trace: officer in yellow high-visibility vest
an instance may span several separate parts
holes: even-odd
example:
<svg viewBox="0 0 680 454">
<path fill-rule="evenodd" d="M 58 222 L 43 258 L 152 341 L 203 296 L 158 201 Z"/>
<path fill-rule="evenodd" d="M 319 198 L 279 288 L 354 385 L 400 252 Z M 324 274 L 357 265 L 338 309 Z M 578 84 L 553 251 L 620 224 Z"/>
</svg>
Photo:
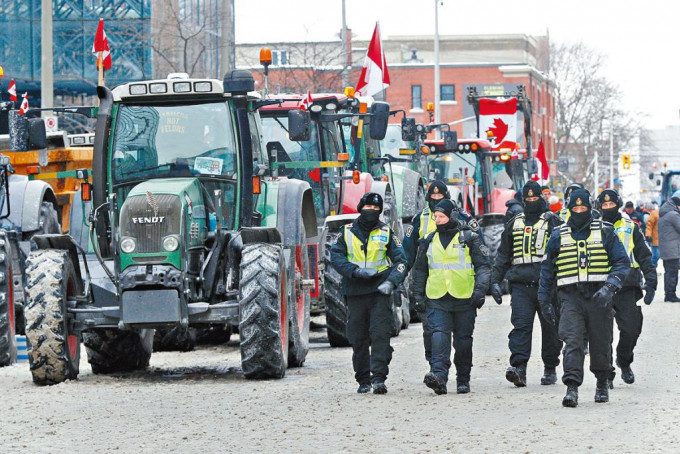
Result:
<svg viewBox="0 0 680 454">
<path fill-rule="evenodd" d="M 470 374 L 472 366 L 472 348 L 474 327 L 477 310 L 483 306 L 489 285 L 491 266 L 489 250 L 476 233 L 463 228 L 456 216 L 454 203 L 446 199 L 438 203 L 434 210 L 437 229 L 419 242 L 418 252 L 414 268 L 414 293 L 417 300 L 426 302 L 428 323 L 432 332 L 432 349 L 431 368 L 424 378 L 425 384 L 437 394 L 446 394 L 449 370 L 451 365 L 451 343 L 453 335 L 454 359 L 457 375 L 457 393 L 470 393 Z"/>
<path fill-rule="evenodd" d="M 603 220 L 612 224 L 628 255 L 631 262 L 631 270 L 623 284 L 622 289 L 618 291 L 613 304 L 616 322 L 620 333 L 616 351 L 616 364 L 621 368 L 621 377 L 625 383 L 632 384 L 635 379 L 634 374 L 630 366 L 633 361 L 633 351 L 642 329 L 643 317 L 641 308 L 635 303 L 643 297 L 642 289 L 645 289 L 644 300 L 647 305 L 651 304 L 654 297 L 657 285 L 657 277 L 656 270 L 652 262 L 652 253 L 641 230 L 633 220 L 622 217 L 620 210 L 623 202 L 617 191 L 612 189 L 605 189 L 598 197 L 598 201 Z M 616 370 L 612 368 L 612 372 L 609 377 L 609 386 L 612 390 Z M 644 288 L 641 287 L 643 273 L 645 284 Z"/>
<path fill-rule="evenodd" d="M 566 407 L 576 407 L 578 403 L 578 387 L 583 383 L 584 349 L 584 338 L 587 333 L 590 344 L 590 369 L 597 378 L 595 397 L 595 402 L 608 402 L 609 396 L 607 380 L 612 368 L 612 352 L 613 324 L 612 297 L 622 286 L 631 267 L 627 252 L 610 224 L 593 218 L 589 191 L 577 189 L 571 193 L 567 207 L 571 213 L 566 224 L 554 230 L 549 240 L 541 267 L 538 296 L 539 305 L 545 319 L 556 323 L 556 314 L 552 304 L 554 287 L 557 287 L 557 296 L 560 307 L 558 335 L 565 345 L 563 352 L 563 382 L 568 388 L 562 403 Z"/>
<path fill-rule="evenodd" d="M 373 389 L 374 394 L 387 394 L 386 380 L 393 351 L 390 342 L 392 327 L 392 309 L 391 294 L 403 281 L 406 275 L 406 260 L 400 240 L 387 225 L 379 220 L 383 207 L 383 199 L 378 193 L 366 193 L 357 206 L 360 216 L 351 224 L 345 226 L 331 249 L 331 264 L 343 277 L 341 291 L 347 304 L 348 317 L 347 322 L 347 337 L 353 348 L 353 365 L 356 379 L 359 384 L 358 393 L 368 393 Z"/>
</svg>

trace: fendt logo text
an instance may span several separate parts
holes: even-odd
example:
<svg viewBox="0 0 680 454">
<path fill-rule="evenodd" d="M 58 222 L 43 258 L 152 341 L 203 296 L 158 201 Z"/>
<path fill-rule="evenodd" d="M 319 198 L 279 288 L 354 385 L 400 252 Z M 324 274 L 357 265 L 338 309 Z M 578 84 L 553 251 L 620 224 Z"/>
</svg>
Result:
<svg viewBox="0 0 680 454">
<path fill-rule="evenodd" d="M 162 216 L 158 217 L 154 216 L 155 217 L 133 217 L 131 218 L 133 223 L 136 224 L 149 224 L 162 223 L 166 216 Z"/>
</svg>

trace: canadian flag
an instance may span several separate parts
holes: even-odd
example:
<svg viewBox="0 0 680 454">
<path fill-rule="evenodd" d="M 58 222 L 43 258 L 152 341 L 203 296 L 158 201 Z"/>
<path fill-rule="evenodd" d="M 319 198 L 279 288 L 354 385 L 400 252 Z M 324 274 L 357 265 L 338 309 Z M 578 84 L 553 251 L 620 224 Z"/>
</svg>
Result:
<svg viewBox="0 0 680 454">
<path fill-rule="evenodd" d="M 383 91 L 390 85 L 390 81 L 383 48 L 380 37 L 379 24 L 377 22 L 370 42 L 365 60 L 356 88 L 356 93 L 361 96 L 372 96 Z"/>
<path fill-rule="evenodd" d="M 112 65 L 112 60 L 109 47 L 108 40 L 106 34 L 104 30 L 104 19 L 100 18 L 93 45 L 92 49 L 92 53 L 99 54 L 97 53 L 102 52 L 102 56 L 101 61 L 105 70 L 109 70 Z M 99 68 L 100 61 L 98 55 L 97 62 L 97 68 Z"/>
<path fill-rule="evenodd" d="M 28 93 L 24 93 L 22 102 L 20 106 L 19 113 L 19 115 L 23 115 L 27 112 L 29 108 L 28 97 Z"/>
<path fill-rule="evenodd" d="M 513 150 L 517 147 L 516 138 L 517 123 L 516 119 L 517 105 L 517 99 L 513 98 L 505 101 L 499 101 L 492 99 L 482 98 L 479 103 L 479 129 L 487 138 L 491 132 L 491 140 L 492 150 L 497 151 L 503 149 Z"/>
<path fill-rule="evenodd" d="M 550 171 L 549 166 L 547 159 L 543 142 L 542 143 L 542 139 L 539 143 L 538 149 L 536 157 L 540 165 L 538 176 L 539 176 L 541 181 L 548 181 Z"/>
<path fill-rule="evenodd" d="M 9 99 L 14 102 L 17 102 L 18 98 L 17 99 L 16 85 L 14 79 L 11 79 L 7 91 L 10 94 Z"/>
<path fill-rule="evenodd" d="M 307 93 L 303 98 L 300 103 L 300 110 L 304 111 L 308 111 L 311 106 L 313 102 L 313 100 L 310 89 L 309 88 Z"/>
</svg>

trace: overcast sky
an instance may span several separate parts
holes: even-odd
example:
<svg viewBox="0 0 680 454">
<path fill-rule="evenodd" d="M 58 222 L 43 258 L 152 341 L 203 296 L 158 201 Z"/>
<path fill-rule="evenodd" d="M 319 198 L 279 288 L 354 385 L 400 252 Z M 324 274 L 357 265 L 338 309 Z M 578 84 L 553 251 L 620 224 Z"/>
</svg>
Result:
<svg viewBox="0 0 680 454">
<path fill-rule="evenodd" d="M 680 124 L 680 3 L 675 0 L 617 0 L 561 0 L 442 0 L 439 9 L 440 34 L 522 33 L 536 35 L 549 34 L 553 42 L 582 41 L 607 57 L 606 77 L 618 85 L 624 94 L 624 106 L 632 111 L 645 113 L 649 116 L 643 123 L 650 128 L 661 128 L 673 124 Z M 259 42 L 333 39 L 341 27 L 341 0 L 236 0 L 236 42 Z M 423 35 L 434 33 L 434 0 L 346 0 L 347 23 L 358 39 L 370 39 L 375 22 L 380 20 L 382 37 L 410 34 Z"/>
</svg>

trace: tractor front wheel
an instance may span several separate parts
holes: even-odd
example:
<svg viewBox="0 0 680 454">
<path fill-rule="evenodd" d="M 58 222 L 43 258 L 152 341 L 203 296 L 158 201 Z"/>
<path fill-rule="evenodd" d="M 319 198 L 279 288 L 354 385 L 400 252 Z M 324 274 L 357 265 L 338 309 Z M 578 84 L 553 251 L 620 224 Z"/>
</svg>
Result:
<svg viewBox="0 0 680 454">
<path fill-rule="evenodd" d="M 0 367 L 8 366 L 16 361 L 17 351 L 15 337 L 15 313 L 13 287 L 13 278 L 11 264 L 11 260 L 12 256 L 10 248 L 11 246 L 4 231 L 0 231 Z"/>
<path fill-rule="evenodd" d="M 143 370 L 148 367 L 151 355 L 154 335 L 154 330 L 122 331 L 112 328 L 94 330 L 83 333 L 83 337 L 89 362 L 94 374 L 105 374 L 121 372 L 129 372 L 137 370 Z"/>
</svg>

